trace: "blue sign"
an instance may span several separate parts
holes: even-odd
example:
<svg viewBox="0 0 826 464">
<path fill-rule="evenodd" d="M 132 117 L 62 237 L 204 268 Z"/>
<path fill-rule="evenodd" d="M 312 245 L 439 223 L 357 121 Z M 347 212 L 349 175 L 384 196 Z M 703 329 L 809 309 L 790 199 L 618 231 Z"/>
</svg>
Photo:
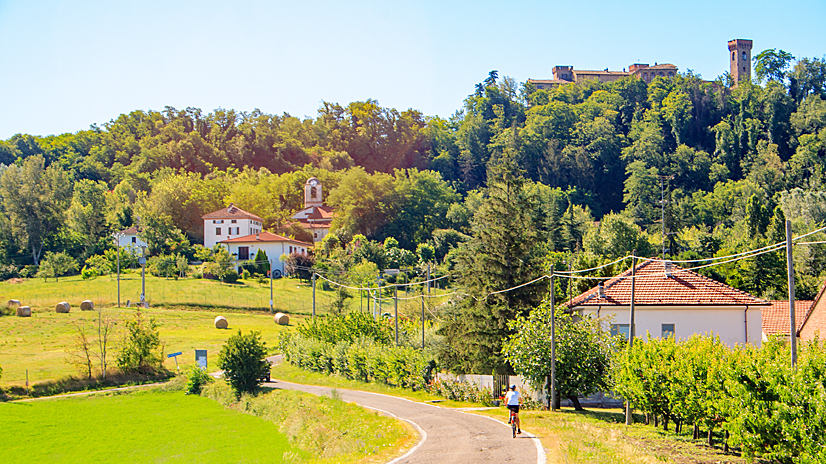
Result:
<svg viewBox="0 0 826 464">
<path fill-rule="evenodd" d="M 175 352 L 177 353 L 172 353 L 167 355 L 168 358 L 176 357 L 177 356 L 182 355 L 182 352 Z"/>
</svg>

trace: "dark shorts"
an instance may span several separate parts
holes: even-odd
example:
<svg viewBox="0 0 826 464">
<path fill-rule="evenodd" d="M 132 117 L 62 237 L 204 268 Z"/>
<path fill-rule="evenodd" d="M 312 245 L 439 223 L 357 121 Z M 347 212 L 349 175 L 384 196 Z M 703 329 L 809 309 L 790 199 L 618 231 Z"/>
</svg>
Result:
<svg viewBox="0 0 826 464">
<path fill-rule="evenodd" d="M 517 414 L 519 413 L 519 410 L 520 406 L 518 405 L 507 405 L 507 409 L 511 410 L 512 411 Z"/>
</svg>

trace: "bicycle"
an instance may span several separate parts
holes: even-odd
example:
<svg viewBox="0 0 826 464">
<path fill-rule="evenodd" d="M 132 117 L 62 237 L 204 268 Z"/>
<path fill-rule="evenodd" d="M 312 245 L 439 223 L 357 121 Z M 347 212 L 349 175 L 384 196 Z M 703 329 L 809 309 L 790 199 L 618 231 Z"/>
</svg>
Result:
<svg viewBox="0 0 826 464">
<path fill-rule="evenodd" d="M 514 440 L 516 437 L 517 433 L 516 416 L 514 411 L 509 409 L 509 423 L 511 424 L 512 428 L 512 433 Z"/>
</svg>

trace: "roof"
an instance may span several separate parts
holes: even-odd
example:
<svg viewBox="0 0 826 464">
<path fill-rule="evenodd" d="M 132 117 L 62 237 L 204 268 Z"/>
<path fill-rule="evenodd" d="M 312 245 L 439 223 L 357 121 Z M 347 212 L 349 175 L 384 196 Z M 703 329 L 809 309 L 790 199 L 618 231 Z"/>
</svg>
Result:
<svg viewBox="0 0 826 464">
<path fill-rule="evenodd" d="M 789 300 L 777 300 L 768 302 L 772 305 L 762 310 L 762 332 L 766 335 L 788 335 L 790 331 L 790 319 Z M 795 301 L 795 320 L 796 332 L 799 332 L 809 312 L 813 306 L 814 301 L 810 300 Z"/>
<path fill-rule="evenodd" d="M 799 334 L 802 329 L 808 322 L 821 298 L 823 297 L 826 292 L 826 281 L 821 286 L 819 291 L 812 303 L 811 307 L 810 307 L 802 321 L 797 328 Z M 796 323 L 799 319 L 797 317 L 797 310 L 796 313 Z"/>
<path fill-rule="evenodd" d="M 768 302 L 725 284 L 670 263 L 671 277 L 666 277 L 666 262 L 658 259 L 647 259 L 636 266 L 635 306 L 741 306 L 745 305 L 768 306 Z M 600 297 L 598 287 L 593 288 L 572 299 L 565 303 L 567 307 L 596 306 L 629 306 L 631 299 L 631 271 L 630 269 L 604 282 L 604 296 Z"/>
<path fill-rule="evenodd" d="M 313 244 L 311 244 L 293 239 L 266 231 L 262 231 L 262 232 L 220 241 L 219 243 L 264 243 L 285 242 L 297 244 L 308 247 L 313 247 Z"/>
<path fill-rule="evenodd" d="M 604 70 L 600 71 L 592 70 L 580 70 L 574 69 L 572 73 L 579 75 L 616 75 L 627 76 L 631 74 L 630 72 L 622 71 L 614 71 Z"/>
<path fill-rule="evenodd" d="M 568 80 L 556 79 L 528 79 L 528 82 L 535 84 L 545 84 L 549 85 L 566 84 L 570 84 L 573 82 Z"/>
<path fill-rule="evenodd" d="M 119 234 L 128 235 L 137 235 L 140 231 L 138 227 L 136 226 L 132 226 L 130 227 L 119 232 L 118 231 Z"/>
<path fill-rule="evenodd" d="M 231 203 L 228 207 L 206 214 L 201 217 L 204 219 L 232 219 L 247 218 L 263 222 L 262 218 L 239 208 Z"/>
</svg>

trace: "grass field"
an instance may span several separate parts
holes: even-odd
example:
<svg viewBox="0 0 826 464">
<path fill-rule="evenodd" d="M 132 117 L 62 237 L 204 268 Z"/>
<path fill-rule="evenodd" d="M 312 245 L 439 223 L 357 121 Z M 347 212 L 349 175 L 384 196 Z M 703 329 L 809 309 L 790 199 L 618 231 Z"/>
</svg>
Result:
<svg viewBox="0 0 826 464">
<path fill-rule="evenodd" d="M 319 397 L 298 392 L 273 392 L 253 398 L 245 397 L 240 404 L 226 405 L 209 398 L 185 394 L 181 391 L 148 390 L 116 394 L 104 393 L 80 397 L 0 404 L 0 428 L 13 432 L 14 437 L 4 441 L 2 462 L 10 464 L 36 462 L 64 463 L 85 462 L 174 463 L 339 462 L 384 462 L 414 441 L 415 435 L 406 424 L 329 397 Z M 218 385 L 217 391 L 227 391 Z"/>
</svg>

